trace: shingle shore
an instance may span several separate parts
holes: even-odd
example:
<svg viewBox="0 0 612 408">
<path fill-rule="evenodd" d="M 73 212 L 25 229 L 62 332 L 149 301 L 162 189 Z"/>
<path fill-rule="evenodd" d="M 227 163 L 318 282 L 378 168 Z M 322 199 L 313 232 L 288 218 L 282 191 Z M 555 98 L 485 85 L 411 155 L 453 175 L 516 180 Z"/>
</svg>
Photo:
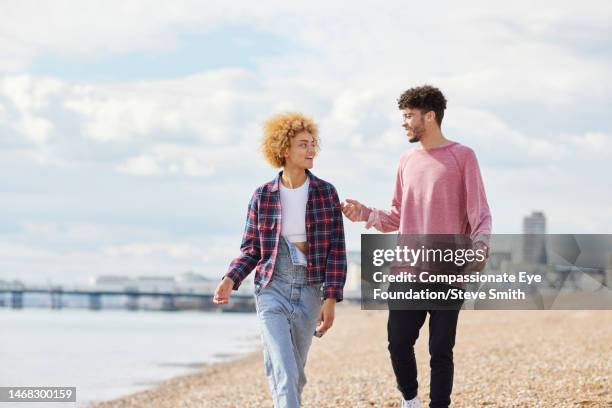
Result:
<svg viewBox="0 0 612 408">
<path fill-rule="evenodd" d="M 461 311 L 454 354 L 455 364 L 453 407 L 485 407 L 489 408 L 528 407 L 612 407 L 612 311 L 467 311 Z M 337 308 L 335 326 L 321 339 L 314 338 L 307 367 L 308 382 L 303 397 L 303 407 L 399 407 L 399 399 L 386 347 L 386 311 L 365 311 L 353 306 L 340 304 Z M 260 350 L 235 361 L 213 365 L 197 373 L 172 379 L 153 388 L 122 398 L 97 404 L 95 408 L 142 408 L 272 407 Z M 429 372 L 429 357 L 427 349 L 428 328 L 426 320 L 416 345 L 419 379 L 419 396 L 424 406 L 428 404 Z"/>
</svg>

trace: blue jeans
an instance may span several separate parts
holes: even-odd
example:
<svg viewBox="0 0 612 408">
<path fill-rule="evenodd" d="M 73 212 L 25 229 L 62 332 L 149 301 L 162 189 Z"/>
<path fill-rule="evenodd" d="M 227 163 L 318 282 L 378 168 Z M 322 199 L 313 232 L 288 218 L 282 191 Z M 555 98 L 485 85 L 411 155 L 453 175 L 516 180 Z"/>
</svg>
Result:
<svg viewBox="0 0 612 408">
<path fill-rule="evenodd" d="M 321 284 L 308 286 L 306 282 L 306 267 L 296 255 L 295 246 L 281 237 L 272 279 L 269 285 L 264 288 L 258 283 L 255 287 L 255 295 L 257 311 L 260 322 L 261 335 L 263 344 L 265 370 L 268 380 L 275 408 L 295 408 L 300 407 L 302 391 L 307 381 L 304 371 L 308 353 L 316 326 L 321 304 Z"/>
</svg>

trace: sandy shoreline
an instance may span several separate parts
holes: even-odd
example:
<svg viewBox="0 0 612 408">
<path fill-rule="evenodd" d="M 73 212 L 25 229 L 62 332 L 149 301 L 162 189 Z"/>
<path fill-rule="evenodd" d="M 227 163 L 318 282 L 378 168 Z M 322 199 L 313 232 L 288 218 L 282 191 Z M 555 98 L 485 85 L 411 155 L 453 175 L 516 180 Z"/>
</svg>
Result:
<svg viewBox="0 0 612 408">
<path fill-rule="evenodd" d="M 455 377 L 452 407 L 612 407 L 612 311 L 461 311 L 455 349 Z M 304 407 L 399 407 L 399 394 L 396 389 L 386 346 L 386 311 L 362 311 L 357 307 L 340 304 L 337 309 L 336 321 L 332 330 L 322 339 L 314 339 L 307 367 L 308 382 L 303 397 Z M 261 350 L 234 361 L 211 365 L 196 373 L 168 380 L 153 388 L 118 399 L 97 404 L 94 408 L 125 407 L 271 407 L 272 403 L 263 369 Z M 429 376 L 429 357 L 427 349 L 428 330 L 426 321 L 416 345 L 419 376 L 419 396 L 424 405 L 428 400 Z"/>
</svg>

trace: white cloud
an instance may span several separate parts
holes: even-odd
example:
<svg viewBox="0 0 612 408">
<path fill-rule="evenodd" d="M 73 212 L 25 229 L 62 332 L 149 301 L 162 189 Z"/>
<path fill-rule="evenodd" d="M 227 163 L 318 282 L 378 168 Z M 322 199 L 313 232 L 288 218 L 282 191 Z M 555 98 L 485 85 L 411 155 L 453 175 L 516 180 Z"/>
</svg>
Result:
<svg viewBox="0 0 612 408">
<path fill-rule="evenodd" d="M 133 256 L 140 257 L 149 256 L 155 254 L 160 254 L 174 258 L 190 258 L 195 256 L 199 253 L 192 244 L 188 243 L 136 243 L 125 245 L 108 247 L 103 249 L 104 254 L 111 257 L 116 257 Z"/>
<path fill-rule="evenodd" d="M 36 78 L 26 75 L 19 75 L 0 78 L 0 91 L 12 104 L 19 112 L 37 111 L 49 106 L 49 97 L 58 92 L 63 88 L 62 83 L 58 80 L 50 78 Z"/>
<path fill-rule="evenodd" d="M 159 175 L 161 172 L 159 165 L 154 157 L 142 156 L 129 159 L 126 163 L 119 165 L 118 170 L 125 173 L 137 176 L 150 176 Z"/>
<path fill-rule="evenodd" d="M 229 144 L 222 146 L 196 146 L 162 143 L 147 147 L 144 155 L 129 159 L 124 163 L 117 166 L 118 170 L 128 174 L 140 176 L 155 176 L 159 175 L 197 177 L 208 177 L 220 170 L 231 170 L 231 166 L 242 166 L 247 167 L 259 158 L 259 153 L 255 151 L 251 143 L 239 144 Z"/>
<path fill-rule="evenodd" d="M 146 238 L 153 239 L 157 239 L 161 238 L 158 232 L 150 228 L 136 227 L 125 225 L 106 225 L 101 223 L 87 222 L 29 221 L 20 223 L 18 233 L 11 236 L 12 242 L 26 244 L 35 242 L 51 246 L 55 245 L 61 247 L 74 242 L 93 244 L 110 243 L 122 242 L 126 239 L 141 239 Z"/>
<path fill-rule="evenodd" d="M 539 164 L 543 162 L 551 162 L 564 161 L 576 155 L 572 150 L 572 145 L 563 140 L 549 140 L 541 135 L 526 135 L 514 129 L 494 114 L 485 110 L 456 107 L 449 111 L 444 120 L 448 130 L 447 135 L 456 135 L 465 143 L 470 144 L 475 148 L 488 155 L 489 161 L 494 162 L 493 158 L 499 158 L 502 165 L 515 164 Z"/>
<path fill-rule="evenodd" d="M 15 130 L 24 135 L 33 142 L 37 144 L 43 144 L 48 139 L 50 131 L 53 129 L 53 124 L 48 120 L 28 115 L 23 115 L 20 122 L 13 125 Z"/>
<path fill-rule="evenodd" d="M 565 143 L 572 146 L 583 155 L 592 155 L 594 160 L 605 158 L 612 156 L 612 135 L 602 132 L 587 132 L 583 134 L 573 135 L 562 135 L 561 138 Z"/>
<path fill-rule="evenodd" d="M 63 86 L 60 81 L 48 78 L 35 78 L 25 75 L 20 75 L 9 77 L 0 78 L 0 103 L 4 98 L 4 103 L 0 111 L 0 125 L 3 124 L 14 132 L 18 142 L 29 142 L 35 145 L 42 145 L 46 142 L 54 128 L 53 122 L 47 117 L 45 110 L 49 108 L 51 99 L 62 91 Z M 4 135 L 5 140 L 10 136 Z"/>
</svg>

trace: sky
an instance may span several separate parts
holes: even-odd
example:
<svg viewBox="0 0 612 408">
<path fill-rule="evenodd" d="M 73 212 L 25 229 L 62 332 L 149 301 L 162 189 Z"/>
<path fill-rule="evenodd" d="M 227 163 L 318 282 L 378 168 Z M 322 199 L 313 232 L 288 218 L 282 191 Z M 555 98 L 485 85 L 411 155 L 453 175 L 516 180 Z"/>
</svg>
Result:
<svg viewBox="0 0 612 408">
<path fill-rule="evenodd" d="M 265 119 L 286 110 L 301 111 L 319 123 L 322 148 L 312 172 L 336 186 L 341 199 L 354 198 L 376 208 L 389 208 L 398 159 L 410 146 L 403 131 L 396 98 L 406 89 L 427 83 L 441 88 L 449 101 L 442 128 L 445 137 L 471 147 L 477 154 L 493 218 L 493 233 L 521 233 L 522 218 L 534 211 L 545 211 L 549 233 L 612 233 L 612 120 L 610 114 L 612 103 L 612 4 L 604 1 L 561 2 L 452 2 L 310 2 L 92 1 L 0 1 L 0 279 L 32 282 L 81 283 L 96 275 L 175 276 L 190 271 L 219 278 L 238 252 L 249 199 L 255 188 L 278 174 L 263 159 L 258 147 Z M 358 250 L 363 226 L 345 221 L 348 249 Z"/>
</svg>

